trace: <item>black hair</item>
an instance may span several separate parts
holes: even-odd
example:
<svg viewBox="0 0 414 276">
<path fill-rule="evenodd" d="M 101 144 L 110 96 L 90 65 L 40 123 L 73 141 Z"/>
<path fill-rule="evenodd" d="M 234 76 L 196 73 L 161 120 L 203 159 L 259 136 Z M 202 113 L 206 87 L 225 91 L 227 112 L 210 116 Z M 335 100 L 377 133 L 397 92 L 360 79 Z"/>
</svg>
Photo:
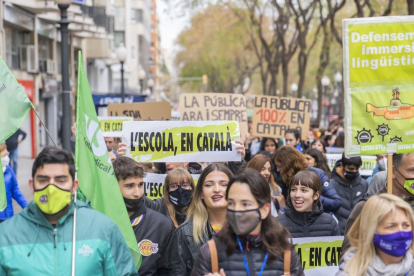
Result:
<svg viewBox="0 0 414 276">
<path fill-rule="evenodd" d="M 264 255 L 267 251 L 269 254 L 269 262 L 273 261 L 285 251 L 293 249 L 293 245 L 289 241 L 291 236 L 284 226 L 275 218 L 269 212 L 268 216 L 262 220 L 261 232 L 262 250 Z M 253 169 L 246 169 L 243 173 L 237 174 L 229 183 L 226 193 L 226 200 L 228 200 L 230 190 L 233 184 L 238 183 L 249 185 L 250 191 L 260 207 L 271 202 L 271 196 L 269 184 L 266 180 L 260 173 Z M 232 255 L 237 245 L 236 236 L 230 224 L 228 222 L 218 234 L 218 237 L 220 241 L 227 245 L 226 252 L 228 256 Z"/>
<path fill-rule="evenodd" d="M 296 140 L 301 140 L 300 134 L 299 130 L 295 129 L 288 129 L 285 133 L 285 137 L 287 133 L 288 135 L 288 133 L 293 134 Z"/>
<path fill-rule="evenodd" d="M 69 172 L 74 182 L 75 178 L 75 174 L 76 170 L 75 163 L 73 157 L 71 153 L 63 149 L 58 148 L 53 146 L 48 146 L 43 149 L 38 155 L 34 161 L 32 168 L 32 178 L 34 178 L 36 173 L 38 169 L 42 167 L 46 164 L 67 164 L 69 167 Z"/>
<path fill-rule="evenodd" d="M 308 150 L 304 153 L 312 157 L 315 161 L 315 165 L 314 167 L 321 169 L 326 173 L 329 178 L 330 176 L 330 170 L 327 163 L 327 160 L 324 154 L 318 150 L 313 148 Z"/>
<path fill-rule="evenodd" d="M 267 140 L 269 140 L 273 141 L 275 143 L 276 151 L 278 148 L 278 140 L 274 138 L 267 137 L 263 137 L 265 138 L 262 138 L 259 149 L 259 152 L 261 152 L 265 151 L 264 146 L 265 148 L 265 142 L 266 144 Z"/>
<path fill-rule="evenodd" d="M 143 167 L 137 162 L 133 159 L 128 157 L 122 156 L 121 156 L 116 159 L 112 163 L 117 180 L 124 180 L 130 178 L 144 178 L 145 173 Z"/>
<path fill-rule="evenodd" d="M 360 156 L 348 158 L 346 158 L 344 152 L 342 155 L 342 164 L 345 168 L 346 165 L 353 165 L 357 167 L 358 170 L 362 164 L 362 160 Z"/>
</svg>

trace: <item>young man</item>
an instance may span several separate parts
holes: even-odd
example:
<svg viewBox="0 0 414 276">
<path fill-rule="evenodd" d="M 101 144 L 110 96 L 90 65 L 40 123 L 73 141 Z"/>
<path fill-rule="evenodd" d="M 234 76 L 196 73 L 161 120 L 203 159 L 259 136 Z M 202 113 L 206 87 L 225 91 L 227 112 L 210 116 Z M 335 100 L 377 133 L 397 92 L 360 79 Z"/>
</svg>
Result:
<svg viewBox="0 0 414 276">
<path fill-rule="evenodd" d="M 75 251 L 76 261 L 76 275 L 137 275 L 130 252 L 117 225 L 111 220 L 102 214 L 89 208 L 86 204 L 79 201 L 75 204 L 72 200 L 72 196 L 78 187 L 78 181 L 74 180 L 75 172 L 75 166 L 72 154 L 64 150 L 54 147 L 46 147 L 37 157 L 33 163 L 32 174 L 33 179 L 29 180 L 29 185 L 34 194 L 34 200 L 19 214 L 0 224 L 0 275 L 70 275 L 72 263 L 72 235 L 74 210 L 77 209 L 76 247 Z"/>
<path fill-rule="evenodd" d="M 144 170 L 137 162 L 130 158 L 121 156 L 116 159 L 113 163 L 114 170 L 118 181 L 121 192 L 124 198 L 125 203 L 138 244 L 142 257 L 142 263 L 138 271 L 140 276 L 151 275 L 168 275 L 167 265 L 168 251 L 174 229 L 173 225 L 170 219 L 160 213 L 146 207 L 144 200 Z"/>
<path fill-rule="evenodd" d="M 341 198 L 341 208 L 333 214 L 337 217 L 342 236 L 344 234 L 346 222 L 354 207 L 363 197 L 367 193 L 368 187 L 368 183 L 359 175 L 359 169 L 362 164 L 361 157 L 345 158 L 343 153 L 342 159 L 337 161 L 332 172 L 331 184 L 333 185 L 337 193 Z"/>
</svg>

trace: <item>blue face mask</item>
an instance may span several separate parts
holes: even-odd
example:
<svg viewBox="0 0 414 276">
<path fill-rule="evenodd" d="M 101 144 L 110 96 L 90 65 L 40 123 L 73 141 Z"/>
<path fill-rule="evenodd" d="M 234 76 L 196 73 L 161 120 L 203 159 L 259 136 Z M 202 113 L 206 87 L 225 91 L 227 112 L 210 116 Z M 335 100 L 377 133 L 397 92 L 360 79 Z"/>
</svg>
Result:
<svg viewBox="0 0 414 276">
<path fill-rule="evenodd" d="M 382 234 L 374 233 L 374 244 L 376 248 L 389 255 L 396 257 L 400 257 L 404 255 L 410 247 L 413 239 L 413 235 L 412 231 L 405 232 L 403 231 L 390 234 Z"/>
</svg>

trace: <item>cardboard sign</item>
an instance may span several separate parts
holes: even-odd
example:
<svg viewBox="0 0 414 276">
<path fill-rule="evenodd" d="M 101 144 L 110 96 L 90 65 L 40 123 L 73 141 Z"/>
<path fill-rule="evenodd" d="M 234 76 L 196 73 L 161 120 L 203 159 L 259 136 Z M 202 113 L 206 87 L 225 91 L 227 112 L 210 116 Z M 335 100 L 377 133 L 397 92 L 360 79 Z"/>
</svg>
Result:
<svg viewBox="0 0 414 276">
<path fill-rule="evenodd" d="M 181 120 L 186 121 L 235 121 L 239 122 L 241 139 L 245 139 L 246 135 L 248 132 L 246 104 L 246 100 L 243 95 L 223 93 L 184 93 L 180 95 L 180 101 L 179 101 Z"/>
<path fill-rule="evenodd" d="M 359 170 L 361 176 L 371 176 L 373 172 L 373 171 L 377 164 L 376 160 L 376 156 L 361 156 L 362 162 L 362 164 Z M 326 156 L 328 164 L 329 169 L 332 171 L 337 161 L 342 159 L 342 154 L 326 154 Z"/>
<path fill-rule="evenodd" d="M 140 122 L 132 121 L 123 123 L 122 139 L 127 145 L 127 150 L 126 155 L 132 158 L 138 162 L 208 162 L 237 161 L 241 161 L 241 154 L 236 151 L 236 141 L 240 138 L 238 122 L 232 121 L 196 121 L 192 122 L 184 121 L 154 121 L 150 122 L 142 121 Z"/>
<path fill-rule="evenodd" d="M 166 101 L 160 102 L 147 102 L 116 104 L 110 104 L 107 108 L 109 116 L 122 116 L 133 117 L 135 121 L 144 121 L 167 120 L 171 120 L 171 108 L 170 103 Z"/>
<path fill-rule="evenodd" d="M 164 197 L 163 196 L 163 192 L 165 180 L 167 174 L 162 174 L 146 173 L 143 180 L 144 180 L 144 192 L 147 197 L 151 199 L 155 199 Z M 193 178 L 195 186 L 200 176 L 200 174 L 191 174 Z"/>
<path fill-rule="evenodd" d="M 296 238 L 293 239 L 293 244 L 296 244 L 295 249 L 300 259 L 306 276 L 335 275 L 339 268 L 339 257 L 341 253 L 343 238 L 343 236 L 330 236 L 328 237 L 318 237 Z"/>
<path fill-rule="evenodd" d="M 413 28 L 414 24 L 414 17 L 409 16 L 386 17 L 347 19 L 343 20 L 344 79 L 345 97 L 345 153 L 350 156 L 414 152 L 414 50 L 413 46 L 414 38 Z"/>
<path fill-rule="evenodd" d="M 131 121 L 134 119 L 131 117 L 108 117 L 98 116 L 99 123 L 104 137 L 122 137 L 122 129 L 123 121 Z"/>
<path fill-rule="evenodd" d="M 261 137 L 284 138 L 286 131 L 290 129 L 298 129 L 303 140 L 305 140 L 310 126 L 311 101 L 306 99 L 277 97 L 269 96 L 256 96 L 254 103 L 252 125 L 252 135 L 255 136 Z"/>
</svg>

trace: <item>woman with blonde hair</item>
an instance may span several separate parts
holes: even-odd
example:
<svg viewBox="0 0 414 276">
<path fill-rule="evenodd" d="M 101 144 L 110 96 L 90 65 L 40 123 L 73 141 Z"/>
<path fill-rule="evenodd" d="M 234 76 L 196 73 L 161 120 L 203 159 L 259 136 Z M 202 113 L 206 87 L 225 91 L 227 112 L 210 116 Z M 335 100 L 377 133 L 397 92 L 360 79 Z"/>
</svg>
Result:
<svg viewBox="0 0 414 276">
<path fill-rule="evenodd" d="M 340 271 L 335 275 L 340 276 L 352 276 L 356 275 L 363 276 L 375 276 L 379 275 L 396 276 L 414 275 L 413 254 L 414 250 L 414 246 L 412 242 L 413 236 L 413 211 L 409 204 L 397 196 L 388 194 L 373 195 L 366 203 L 362 211 L 349 231 L 348 236 L 351 246 L 344 256 L 344 261 L 340 266 Z"/>
<path fill-rule="evenodd" d="M 246 167 L 251 168 L 259 172 L 266 180 L 269 184 L 271 191 L 272 198 L 271 205 L 271 216 L 277 217 L 281 206 L 285 207 L 285 200 L 281 192 L 282 192 L 281 188 L 275 183 L 273 176 L 273 171 L 271 162 L 271 158 L 263 154 L 257 154 L 249 161 Z"/>
<path fill-rule="evenodd" d="M 195 187 L 194 181 L 190 173 L 183 168 L 176 168 L 169 173 L 166 178 L 163 189 L 163 197 L 155 200 L 144 197 L 145 205 L 149 208 L 159 212 L 171 218 L 172 222 L 176 228 L 186 220 L 188 208 L 192 200 Z"/>
<path fill-rule="evenodd" d="M 219 163 L 213 163 L 206 167 L 201 174 L 193 196 L 193 200 L 188 211 L 188 220 L 175 230 L 171 246 L 169 271 L 170 275 L 178 276 L 191 274 L 193 264 L 201 246 L 204 244 L 220 231 L 226 219 L 227 206 L 227 202 L 225 198 L 227 186 L 233 176 L 232 172 L 224 165 Z"/>
</svg>

